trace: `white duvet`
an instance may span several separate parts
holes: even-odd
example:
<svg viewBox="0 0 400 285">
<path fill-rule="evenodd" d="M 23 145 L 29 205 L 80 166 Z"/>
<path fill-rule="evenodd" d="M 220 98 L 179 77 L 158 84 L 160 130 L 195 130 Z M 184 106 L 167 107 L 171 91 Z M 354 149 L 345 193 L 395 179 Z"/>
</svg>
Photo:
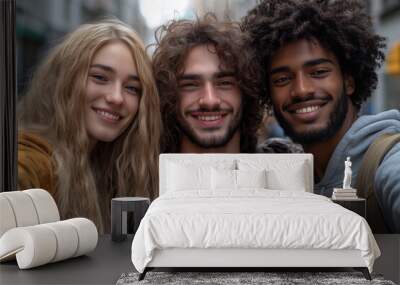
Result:
<svg viewBox="0 0 400 285">
<path fill-rule="evenodd" d="M 132 244 L 132 261 L 136 269 L 141 273 L 152 258 L 155 249 L 175 248 L 271 248 L 278 249 L 282 248 L 321 249 L 359 249 L 363 258 L 371 273 L 374 261 L 381 254 L 367 222 L 362 217 L 332 202 L 326 197 L 305 192 L 287 191 L 274 191 L 262 189 L 250 189 L 239 191 L 210 193 L 195 191 L 186 191 L 166 193 L 153 202 L 141 222 Z"/>
</svg>

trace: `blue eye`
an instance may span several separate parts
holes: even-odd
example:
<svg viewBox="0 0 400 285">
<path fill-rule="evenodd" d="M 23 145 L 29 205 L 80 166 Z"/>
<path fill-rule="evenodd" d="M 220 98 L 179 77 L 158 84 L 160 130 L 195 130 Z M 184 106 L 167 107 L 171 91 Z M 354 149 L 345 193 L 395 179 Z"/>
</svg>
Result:
<svg viewBox="0 0 400 285">
<path fill-rule="evenodd" d="M 93 74 L 89 76 L 92 77 L 95 81 L 102 82 L 106 82 L 108 81 L 107 77 L 104 76 L 100 74 Z"/>
<path fill-rule="evenodd" d="M 127 91 L 128 92 L 132 94 L 139 95 L 141 94 L 142 90 L 139 88 L 135 86 L 126 86 L 125 88 Z"/>
</svg>

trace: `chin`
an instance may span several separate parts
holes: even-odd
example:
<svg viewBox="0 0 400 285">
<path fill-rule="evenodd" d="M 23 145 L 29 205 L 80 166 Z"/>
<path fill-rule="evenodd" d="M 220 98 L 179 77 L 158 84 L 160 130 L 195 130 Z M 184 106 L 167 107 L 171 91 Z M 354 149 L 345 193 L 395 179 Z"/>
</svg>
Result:
<svg viewBox="0 0 400 285">
<path fill-rule="evenodd" d="M 92 133 L 90 136 L 96 140 L 98 141 L 105 142 L 111 142 L 118 138 L 120 134 L 114 134 L 106 133 L 108 134 L 102 133 Z"/>
<path fill-rule="evenodd" d="M 296 132 L 289 136 L 296 142 L 302 144 L 307 144 L 318 143 L 326 141 L 330 139 L 335 133 L 330 130 L 331 129 L 323 128 L 314 128 L 314 129 L 302 132 Z"/>
<path fill-rule="evenodd" d="M 111 142 L 115 140 L 117 137 L 110 138 L 106 137 L 108 138 L 99 138 L 98 141 L 104 142 L 108 143 L 106 142 Z"/>
</svg>

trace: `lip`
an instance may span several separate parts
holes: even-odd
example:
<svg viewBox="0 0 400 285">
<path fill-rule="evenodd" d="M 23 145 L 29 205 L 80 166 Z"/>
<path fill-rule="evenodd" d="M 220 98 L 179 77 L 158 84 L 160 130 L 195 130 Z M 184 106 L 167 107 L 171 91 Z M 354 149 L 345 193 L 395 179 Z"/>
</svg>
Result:
<svg viewBox="0 0 400 285">
<path fill-rule="evenodd" d="M 196 124 L 203 128 L 217 128 L 222 126 L 224 122 L 225 118 L 229 113 L 229 112 L 224 111 L 212 112 L 194 111 L 192 112 L 188 112 L 188 113 L 191 118 L 195 120 Z"/>
<path fill-rule="evenodd" d="M 115 124 L 119 122 L 124 117 L 119 114 L 119 113 L 108 109 L 102 108 L 92 107 L 92 109 L 101 120 L 108 123 Z"/>
</svg>

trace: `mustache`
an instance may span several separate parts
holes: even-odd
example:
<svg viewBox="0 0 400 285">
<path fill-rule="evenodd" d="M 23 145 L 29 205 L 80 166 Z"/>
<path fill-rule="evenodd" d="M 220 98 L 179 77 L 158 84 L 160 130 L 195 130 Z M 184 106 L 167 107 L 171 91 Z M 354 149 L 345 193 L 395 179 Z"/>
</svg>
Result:
<svg viewBox="0 0 400 285">
<path fill-rule="evenodd" d="M 231 112 L 234 110 L 231 108 L 223 108 L 217 107 L 219 108 L 200 108 L 192 109 L 185 111 L 185 115 L 186 114 L 197 112 L 201 113 L 214 112 Z"/>
<path fill-rule="evenodd" d="M 298 96 L 294 97 L 288 102 L 283 106 L 283 110 L 285 110 L 292 105 L 306 102 L 311 101 L 328 101 L 332 99 L 330 96 L 326 95 L 319 95 L 311 94 L 309 95 L 300 97 Z"/>
</svg>

